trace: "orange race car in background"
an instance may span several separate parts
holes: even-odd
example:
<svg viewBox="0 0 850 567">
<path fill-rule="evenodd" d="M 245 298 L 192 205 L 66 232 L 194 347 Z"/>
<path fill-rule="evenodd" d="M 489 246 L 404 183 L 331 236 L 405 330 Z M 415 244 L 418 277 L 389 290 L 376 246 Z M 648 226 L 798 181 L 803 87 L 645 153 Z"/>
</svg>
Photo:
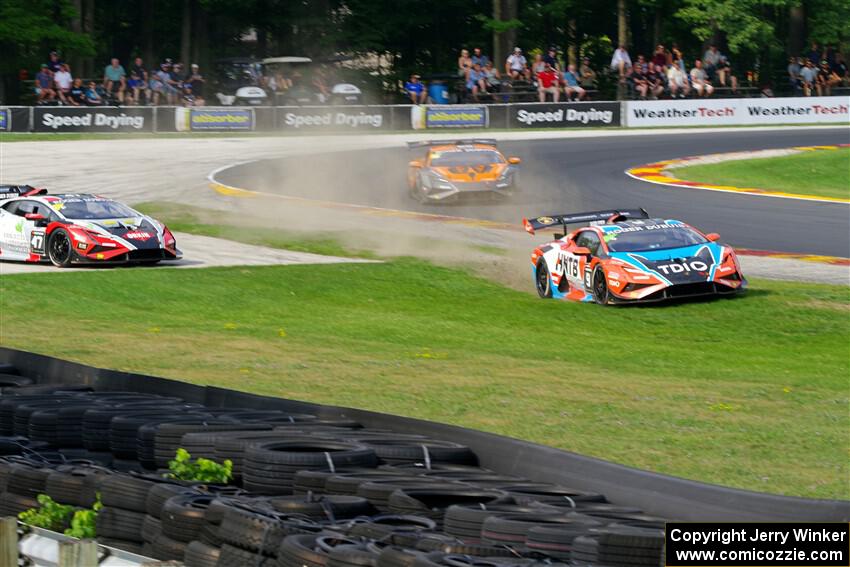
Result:
<svg viewBox="0 0 850 567">
<path fill-rule="evenodd" d="M 408 142 L 410 150 L 425 148 L 426 152 L 422 158 L 410 161 L 407 176 L 410 195 L 415 199 L 424 203 L 446 202 L 469 198 L 483 198 L 497 199 L 509 197 L 518 190 L 520 157 L 505 157 L 497 148 L 496 139 L 463 139 L 455 140 Z"/>
</svg>

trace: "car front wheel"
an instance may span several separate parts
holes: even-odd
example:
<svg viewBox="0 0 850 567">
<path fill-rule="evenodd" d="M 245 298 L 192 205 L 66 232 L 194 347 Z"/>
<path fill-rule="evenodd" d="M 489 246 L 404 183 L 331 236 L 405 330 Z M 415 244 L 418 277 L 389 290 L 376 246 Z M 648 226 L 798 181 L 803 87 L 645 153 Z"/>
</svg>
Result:
<svg viewBox="0 0 850 567">
<path fill-rule="evenodd" d="M 54 266 L 61 267 L 69 267 L 72 262 L 74 254 L 72 247 L 71 240 L 68 233 L 65 229 L 58 228 L 50 234 L 47 250 L 49 259 Z"/>
<path fill-rule="evenodd" d="M 535 277 L 535 284 L 539 296 L 544 299 L 552 297 L 552 286 L 550 273 L 545 261 L 546 260 L 541 259 L 537 262 Z"/>
<path fill-rule="evenodd" d="M 592 293 L 594 301 L 598 304 L 603 305 L 608 305 L 610 298 L 610 294 L 607 283 L 607 279 L 604 271 L 601 266 L 597 266 L 593 272 L 592 285 Z"/>
</svg>

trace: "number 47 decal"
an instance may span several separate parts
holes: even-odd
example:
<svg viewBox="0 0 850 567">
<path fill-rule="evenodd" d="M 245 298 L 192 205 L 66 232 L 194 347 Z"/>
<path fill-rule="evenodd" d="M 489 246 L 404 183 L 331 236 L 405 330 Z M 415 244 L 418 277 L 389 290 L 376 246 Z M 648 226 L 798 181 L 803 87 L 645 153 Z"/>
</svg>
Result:
<svg viewBox="0 0 850 567">
<path fill-rule="evenodd" d="M 33 231 L 31 234 L 31 239 L 30 243 L 31 247 L 31 252 L 35 254 L 44 254 L 44 236 L 45 236 L 43 231 Z"/>
</svg>

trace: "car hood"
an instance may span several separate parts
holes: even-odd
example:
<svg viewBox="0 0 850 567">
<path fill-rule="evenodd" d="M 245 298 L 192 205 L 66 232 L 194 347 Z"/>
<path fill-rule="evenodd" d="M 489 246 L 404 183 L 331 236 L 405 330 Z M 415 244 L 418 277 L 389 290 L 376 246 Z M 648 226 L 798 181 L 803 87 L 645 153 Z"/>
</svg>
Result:
<svg viewBox="0 0 850 567">
<path fill-rule="evenodd" d="M 489 164 L 487 165 L 466 166 L 432 167 L 431 170 L 438 175 L 451 182 L 470 182 L 493 181 L 497 180 L 504 172 L 508 168 L 507 164 Z"/>
<path fill-rule="evenodd" d="M 671 285 L 709 281 L 713 280 L 715 271 L 722 261 L 723 257 L 723 246 L 713 243 L 706 243 L 688 247 L 652 251 L 612 252 L 611 257 L 622 261 L 634 268 L 650 274 Z"/>
<path fill-rule="evenodd" d="M 131 218 L 111 219 L 99 219 L 95 220 L 83 219 L 68 219 L 74 224 L 85 228 L 93 232 L 107 236 L 119 237 L 137 248 L 153 248 L 160 247 L 161 228 L 157 226 L 149 219 L 145 217 L 135 217 Z"/>
</svg>

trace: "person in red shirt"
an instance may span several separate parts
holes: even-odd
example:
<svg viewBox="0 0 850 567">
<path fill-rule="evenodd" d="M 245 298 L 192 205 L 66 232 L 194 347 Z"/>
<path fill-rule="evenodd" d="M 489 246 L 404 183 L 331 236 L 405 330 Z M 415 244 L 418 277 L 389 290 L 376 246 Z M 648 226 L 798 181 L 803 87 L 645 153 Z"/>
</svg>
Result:
<svg viewBox="0 0 850 567">
<path fill-rule="evenodd" d="M 553 102 L 558 102 L 559 98 L 560 83 L 558 73 L 552 68 L 551 64 L 547 63 L 544 70 L 538 73 L 537 76 L 539 99 L 540 102 L 545 102 L 547 93 L 552 94 Z"/>
</svg>

